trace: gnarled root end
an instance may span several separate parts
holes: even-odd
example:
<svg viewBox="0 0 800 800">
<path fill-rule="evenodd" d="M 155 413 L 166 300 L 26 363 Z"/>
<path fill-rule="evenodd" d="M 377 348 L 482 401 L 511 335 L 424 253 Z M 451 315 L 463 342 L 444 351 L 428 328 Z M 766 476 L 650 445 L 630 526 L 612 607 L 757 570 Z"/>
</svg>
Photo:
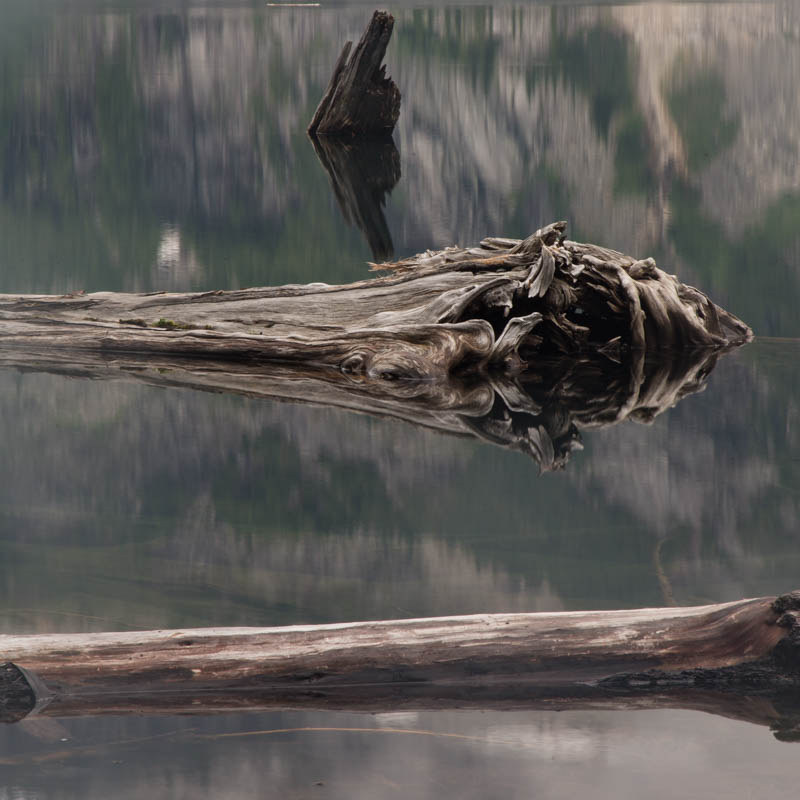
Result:
<svg viewBox="0 0 800 800">
<path fill-rule="evenodd" d="M 427 309 L 432 321 L 452 323 L 486 320 L 495 334 L 495 344 L 482 365 L 490 367 L 509 365 L 516 369 L 526 361 L 552 355 L 597 353 L 617 362 L 629 357 L 634 364 L 655 351 L 721 350 L 750 341 L 753 332 L 739 319 L 713 303 L 705 294 L 657 268 L 652 258 L 638 260 L 606 248 L 565 240 L 565 222 L 555 222 L 523 240 L 486 238 L 479 247 L 468 249 L 448 248 L 391 264 L 382 264 L 379 268 L 422 279 L 449 273 L 472 273 L 476 285 L 438 296 Z M 640 363 L 634 371 L 641 373 Z"/>
</svg>

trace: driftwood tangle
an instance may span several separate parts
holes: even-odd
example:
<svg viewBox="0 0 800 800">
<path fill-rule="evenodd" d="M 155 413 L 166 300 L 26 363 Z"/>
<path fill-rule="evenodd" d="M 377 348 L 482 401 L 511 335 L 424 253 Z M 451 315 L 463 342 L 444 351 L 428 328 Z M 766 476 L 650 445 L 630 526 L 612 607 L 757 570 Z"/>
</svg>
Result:
<svg viewBox="0 0 800 800">
<path fill-rule="evenodd" d="M 0 636 L 0 652 L 7 662 L 0 670 L 0 703 L 5 721 L 17 721 L 32 712 L 56 716 L 108 713 L 204 713 L 242 709 L 336 709 L 370 711 L 437 708 L 693 707 L 782 725 L 784 737 L 795 735 L 800 684 L 800 591 L 781 596 L 698 607 L 613 611 L 486 615 L 275 628 L 229 628 L 113 633 Z"/>
<path fill-rule="evenodd" d="M 544 470 L 562 466 L 580 442 L 579 429 L 612 424 L 628 418 L 647 422 L 704 384 L 720 353 L 751 338 L 751 329 L 699 292 L 658 269 L 649 258 L 641 262 L 614 251 L 564 239 L 564 223 L 555 223 L 522 240 L 488 238 L 475 248 L 451 248 L 380 266 L 386 276 L 342 286 L 316 284 L 193 293 L 34 295 L 0 295 L 0 366 L 110 379 L 125 376 L 151 383 L 312 402 L 394 417 L 445 432 L 476 437 L 530 454 Z"/>
<path fill-rule="evenodd" d="M 399 90 L 393 81 L 385 75 L 385 68 L 382 64 L 394 25 L 394 18 L 388 12 L 376 11 L 351 57 L 352 42 L 346 43 L 335 66 L 328 86 L 308 126 L 308 133 L 314 136 L 349 136 L 367 134 L 390 135 L 399 117 L 401 97 Z"/>
</svg>

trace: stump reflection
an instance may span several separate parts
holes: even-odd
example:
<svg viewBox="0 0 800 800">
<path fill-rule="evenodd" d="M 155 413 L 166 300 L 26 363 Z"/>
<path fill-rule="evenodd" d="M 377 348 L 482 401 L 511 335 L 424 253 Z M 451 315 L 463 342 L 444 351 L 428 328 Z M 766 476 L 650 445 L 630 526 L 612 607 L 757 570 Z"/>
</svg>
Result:
<svg viewBox="0 0 800 800">
<path fill-rule="evenodd" d="M 332 189 L 345 221 L 362 232 L 376 261 L 388 260 L 394 256 L 394 247 L 383 210 L 388 196 L 394 188 L 401 175 L 400 156 L 391 137 L 367 138 L 348 140 L 311 136 L 311 141 L 315 151 L 330 180 Z"/>
</svg>

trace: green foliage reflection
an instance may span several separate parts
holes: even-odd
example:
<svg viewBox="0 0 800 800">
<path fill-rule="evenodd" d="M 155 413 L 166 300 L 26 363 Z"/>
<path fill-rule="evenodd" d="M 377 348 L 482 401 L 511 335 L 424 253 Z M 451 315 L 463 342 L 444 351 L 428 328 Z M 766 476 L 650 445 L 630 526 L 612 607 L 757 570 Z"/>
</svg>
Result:
<svg viewBox="0 0 800 800">
<path fill-rule="evenodd" d="M 713 71 L 701 71 L 684 80 L 676 79 L 675 85 L 667 91 L 668 107 L 679 129 L 687 151 L 688 165 L 693 171 L 701 168 L 732 144 L 739 132 L 739 121 L 737 117 L 726 112 L 726 88 L 722 75 Z"/>
</svg>

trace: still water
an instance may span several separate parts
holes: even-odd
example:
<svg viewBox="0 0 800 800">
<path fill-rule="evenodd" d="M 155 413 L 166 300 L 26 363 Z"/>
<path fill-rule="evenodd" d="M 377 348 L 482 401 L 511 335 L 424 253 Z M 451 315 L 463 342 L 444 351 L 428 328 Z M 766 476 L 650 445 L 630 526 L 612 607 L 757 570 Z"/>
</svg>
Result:
<svg viewBox="0 0 800 800">
<path fill-rule="evenodd" d="M 322 162 L 304 133 L 343 42 L 361 34 L 373 5 L 324 3 L 316 8 L 272 8 L 263 3 L 0 0 L 0 292 L 211 289 L 310 281 L 343 282 L 366 276 L 365 262 L 498 235 L 521 237 L 555 219 L 568 219 L 570 235 L 655 259 L 752 325 L 756 342 L 721 359 L 704 388 L 651 422 L 586 430 L 564 470 L 542 475 L 531 458 L 502 448 L 339 409 L 151 386 L 133 373 L 94 381 L 18 368 L 0 370 L 0 631 L 21 633 L 221 625 L 265 625 L 500 611 L 594 609 L 699 603 L 778 593 L 800 587 L 800 103 L 800 7 L 797 3 L 433 6 L 399 3 L 387 61 L 404 99 L 390 152 L 351 154 L 372 204 L 358 220 L 339 205 Z M 608 797 L 795 797 L 797 746 L 776 740 L 767 728 L 684 710 L 595 712 L 434 712 L 382 715 L 283 713 L 202 717 L 38 719 L 0 729 L 0 797 Z"/>
</svg>

